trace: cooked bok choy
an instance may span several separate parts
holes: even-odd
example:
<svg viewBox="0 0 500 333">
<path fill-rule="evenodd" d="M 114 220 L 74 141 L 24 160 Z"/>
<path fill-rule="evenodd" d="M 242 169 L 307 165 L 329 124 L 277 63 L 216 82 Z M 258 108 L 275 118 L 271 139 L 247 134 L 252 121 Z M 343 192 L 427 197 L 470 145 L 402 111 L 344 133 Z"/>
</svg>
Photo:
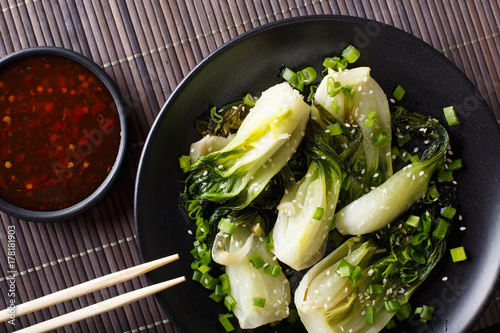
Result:
<svg viewBox="0 0 500 333">
<path fill-rule="evenodd" d="M 387 230 L 375 237 L 371 235 L 351 238 L 310 269 L 302 279 L 295 293 L 295 302 L 300 318 L 309 332 L 320 333 L 346 332 L 361 333 L 375 333 L 381 331 L 396 313 L 407 318 L 409 305 L 408 300 L 415 290 L 427 277 L 446 249 L 444 239 L 435 237 L 426 232 L 424 236 L 416 229 L 403 223 L 397 227 Z M 436 226 L 435 219 L 428 216 L 432 221 L 432 228 Z"/>
<path fill-rule="evenodd" d="M 362 195 L 369 189 L 371 181 L 374 175 L 382 182 L 392 176 L 391 142 L 391 117 L 388 102 L 385 94 L 379 85 L 370 75 L 370 67 L 360 67 L 337 72 L 330 69 L 329 74 L 324 77 L 318 87 L 313 100 L 312 115 L 321 120 L 320 110 L 324 109 L 338 121 L 348 127 L 360 127 L 362 132 L 362 148 L 356 154 L 363 154 L 364 163 L 347 175 L 353 200 Z M 358 161 L 362 158 L 357 156 Z"/>
<path fill-rule="evenodd" d="M 342 174 L 340 167 L 336 159 L 337 155 L 329 145 L 329 136 L 316 121 L 311 120 L 308 125 L 305 140 L 305 153 L 310 162 L 306 175 L 297 183 L 293 180 L 288 180 L 288 186 L 278 208 L 279 213 L 273 231 L 274 251 L 278 259 L 296 270 L 301 270 L 311 266 L 322 258 L 325 252 L 329 233 L 331 229 L 340 190 Z"/>
<path fill-rule="evenodd" d="M 310 106 L 304 102 L 303 97 L 298 91 L 291 88 L 286 82 L 272 87 L 264 92 L 241 124 L 234 138 L 221 150 L 202 156 L 191 166 L 186 182 L 186 189 L 185 194 L 190 198 L 200 201 L 224 202 L 239 195 L 237 207 L 241 208 L 246 205 L 261 192 L 268 182 L 287 162 L 301 142 L 310 113 Z"/>
<path fill-rule="evenodd" d="M 368 193 L 353 202 L 336 213 L 336 226 L 339 232 L 344 235 L 363 235 L 381 229 L 408 209 L 426 194 L 430 178 L 437 167 L 442 161 L 448 147 L 449 141 L 448 135 L 444 127 L 436 120 L 416 113 L 412 113 L 400 108 L 393 122 L 395 127 L 402 133 L 410 133 L 414 135 L 423 135 L 426 139 L 431 141 L 428 147 L 424 152 L 420 160 L 409 165 L 400 170 L 381 185 L 373 189 Z"/>
<path fill-rule="evenodd" d="M 243 219 L 236 227 L 231 235 L 224 231 L 220 231 L 215 238 L 212 250 L 212 256 L 215 262 L 225 266 L 225 271 L 229 279 L 231 290 L 229 295 L 235 300 L 236 304 L 233 311 L 239 322 L 241 328 L 246 329 L 254 328 L 272 322 L 282 320 L 288 316 L 291 299 L 290 286 L 275 257 L 265 246 L 263 239 L 263 219 L 258 214 L 252 214 L 248 220 Z"/>
</svg>

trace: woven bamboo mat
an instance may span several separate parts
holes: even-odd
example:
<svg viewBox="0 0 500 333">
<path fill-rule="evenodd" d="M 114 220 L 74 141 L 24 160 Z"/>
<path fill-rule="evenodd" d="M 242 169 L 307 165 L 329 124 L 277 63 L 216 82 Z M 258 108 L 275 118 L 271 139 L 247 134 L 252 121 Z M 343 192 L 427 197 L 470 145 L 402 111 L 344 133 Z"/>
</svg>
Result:
<svg viewBox="0 0 500 333">
<path fill-rule="evenodd" d="M 1 213 L 0 236 L 0 262 L 2 269 L 0 276 L 0 309 L 6 308 L 8 300 L 6 231 L 14 225 L 16 233 L 16 303 L 20 303 L 140 263 L 134 228 L 133 211 L 134 182 L 142 147 L 150 128 L 162 105 L 187 73 L 215 49 L 239 35 L 261 25 L 291 17 L 318 14 L 338 14 L 370 18 L 402 29 L 420 38 L 440 51 L 460 68 L 478 88 L 495 114 L 500 120 L 500 5 L 498 1 L 434 0 L 323 1 L 281 0 L 248 1 L 238 0 L 142 0 L 77 1 L 71 0 L 0 0 L 0 57 L 33 45 L 54 45 L 74 50 L 92 59 L 106 70 L 117 83 L 131 111 L 129 119 L 131 138 L 128 157 L 121 176 L 112 190 L 97 206 L 77 217 L 60 223 L 40 224 L 22 221 Z M 173 332 L 171 322 L 152 296 L 124 307 L 63 328 L 58 332 Z M 16 325 L 0 324 L 0 332 L 9 332 L 146 285 L 146 279 L 142 277 L 16 319 Z M 500 323 L 500 292 L 497 292 L 474 331 Z"/>
</svg>

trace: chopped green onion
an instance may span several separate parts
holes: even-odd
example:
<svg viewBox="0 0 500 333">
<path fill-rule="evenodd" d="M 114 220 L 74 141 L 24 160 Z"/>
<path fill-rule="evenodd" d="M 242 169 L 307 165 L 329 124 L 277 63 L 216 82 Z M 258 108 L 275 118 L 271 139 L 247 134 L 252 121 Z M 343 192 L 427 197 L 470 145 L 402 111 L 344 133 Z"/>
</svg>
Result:
<svg viewBox="0 0 500 333">
<path fill-rule="evenodd" d="M 453 262 L 463 261 L 467 259 L 467 258 L 464 247 L 462 246 L 463 247 L 459 247 L 451 249 L 450 250 L 451 255 Z"/>
<path fill-rule="evenodd" d="M 200 277 L 200 281 L 199 282 L 207 289 L 211 290 L 215 290 L 216 285 L 219 283 L 219 279 L 217 278 L 212 277 L 209 273 L 205 273 Z"/>
<path fill-rule="evenodd" d="M 265 265 L 265 261 L 258 253 L 249 258 L 249 260 L 254 267 L 258 269 L 264 266 Z"/>
<path fill-rule="evenodd" d="M 201 277 L 203 274 L 197 270 L 196 269 L 193 273 L 192 280 L 197 281 L 195 282 L 200 282 L 201 278 Z"/>
<path fill-rule="evenodd" d="M 427 195 L 431 198 L 430 199 L 434 200 L 438 198 L 439 198 L 440 195 L 436 185 L 434 184 L 428 187 Z"/>
<path fill-rule="evenodd" d="M 447 232 L 448 228 L 448 222 L 443 219 L 439 218 L 436 221 L 437 225 L 433 233 L 432 234 L 435 238 L 442 239 L 444 238 Z"/>
<path fill-rule="evenodd" d="M 244 100 L 243 100 L 246 105 L 250 107 L 254 107 L 256 102 L 256 100 L 251 94 L 247 94 L 244 98 Z"/>
<path fill-rule="evenodd" d="M 307 102 L 311 102 L 313 98 L 315 93 L 316 93 L 318 86 L 318 84 L 314 85 L 311 85 L 310 88 L 310 92 L 308 97 L 307 98 Z"/>
<path fill-rule="evenodd" d="M 411 135 L 409 133 L 405 133 L 402 137 L 398 136 L 396 138 L 398 145 L 398 146 L 402 146 L 411 141 Z"/>
<path fill-rule="evenodd" d="M 189 172 L 191 165 L 191 160 L 190 156 L 184 155 L 180 157 L 179 158 L 179 163 L 180 167 L 183 171 L 184 173 Z"/>
<path fill-rule="evenodd" d="M 206 272 L 210 271 L 211 268 L 206 265 L 200 265 L 202 266 L 198 267 L 198 271 L 199 271 L 203 274 L 208 273 Z"/>
<path fill-rule="evenodd" d="M 255 297 L 253 300 L 253 305 L 259 307 L 263 308 L 266 302 L 266 299 L 265 298 Z"/>
<path fill-rule="evenodd" d="M 360 54 L 360 53 L 354 46 L 350 45 L 342 52 L 342 56 L 347 62 L 352 63 L 353 63 L 359 58 Z"/>
<path fill-rule="evenodd" d="M 310 67 L 306 67 L 300 72 L 303 74 L 304 78 L 304 83 L 307 84 L 311 83 L 316 79 L 317 75 L 317 74 L 314 68 Z"/>
<path fill-rule="evenodd" d="M 273 276 L 276 277 L 281 273 L 282 269 L 279 265 L 272 264 L 268 264 L 268 265 L 264 267 L 263 272 L 265 273 Z"/>
<path fill-rule="evenodd" d="M 377 112 L 372 110 L 370 110 L 364 123 L 364 125 L 371 128 L 371 127 L 376 126 L 380 124 L 379 116 Z"/>
<path fill-rule="evenodd" d="M 218 229 L 230 235 L 232 235 L 237 227 L 237 224 L 231 221 L 231 219 L 223 218 L 222 217 L 218 224 Z"/>
<path fill-rule="evenodd" d="M 395 109 L 395 110 L 393 109 L 390 111 L 391 117 L 394 120 L 399 118 L 401 114 L 404 110 L 404 108 L 400 106 Z"/>
<path fill-rule="evenodd" d="M 372 139 L 373 141 L 373 145 L 376 147 L 383 147 L 387 145 L 391 140 L 391 138 L 387 129 L 383 128 L 376 131 Z"/>
<path fill-rule="evenodd" d="M 356 92 L 350 85 L 347 85 L 341 88 L 342 93 L 347 97 L 347 98 L 352 99 Z"/>
<path fill-rule="evenodd" d="M 344 70 L 345 69 L 347 68 L 347 60 L 343 59 L 341 59 L 338 57 L 328 57 L 330 58 L 325 58 L 323 62 L 323 66 L 326 68 L 331 68 L 336 71 L 337 71 L 340 69 Z"/>
<path fill-rule="evenodd" d="M 316 209 L 313 215 L 313 219 L 317 220 L 321 220 L 323 218 L 324 214 L 324 208 L 320 207 L 316 207 Z"/>
<path fill-rule="evenodd" d="M 389 312 L 393 313 L 400 311 L 402 308 L 400 302 L 396 300 L 387 300 L 389 301 L 385 301 L 384 304 L 386 311 Z"/>
<path fill-rule="evenodd" d="M 393 94 L 394 98 L 399 101 L 402 99 L 405 93 L 405 91 L 399 84 L 394 91 Z"/>
<path fill-rule="evenodd" d="M 288 82 L 295 88 L 302 92 L 305 85 L 311 83 L 315 80 L 317 75 L 315 69 L 311 67 L 308 67 L 296 73 L 289 68 L 285 68 L 282 73 L 282 77 Z"/>
<path fill-rule="evenodd" d="M 339 264 L 337 268 L 336 273 L 341 277 L 345 278 L 350 276 L 353 265 L 352 265 L 344 259 L 342 259 Z"/>
<path fill-rule="evenodd" d="M 223 284 L 220 284 L 216 285 L 214 294 L 221 297 L 221 298 L 226 296 L 227 294 L 224 289 L 222 285 Z"/>
<path fill-rule="evenodd" d="M 376 314 L 376 310 L 375 306 L 367 306 L 365 310 L 365 322 L 368 324 L 374 324 L 375 322 Z"/>
<path fill-rule="evenodd" d="M 407 275 L 402 275 L 400 280 L 401 280 L 402 283 L 409 283 L 407 284 L 414 282 L 418 277 L 418 275 L 414 274 L 405 274 Z"/>
<path fill-rule="evenodd" d="M 290 69 L 286 67 L 282 73 L 282 75 L 283 79 L 291 83 L 296 81 L 296 73 Z"/>
<path fill-rule="evenodd" d="M 429 233 L 430 233 L 432 221 L 432 219 L 429 212 L 427 211 L 423 213 L 421 217 L 422 225 L 422 232 Z"/>
<path fill-rule="evenodd" d="M 420 217 L 415 215 L 410 215 L 406 221 L 406 224 L 412 227 L 417 228 L 420 222 Z"/>
<path fill-rule="evenodd" d="M 435 308 L 424 305 L 421 307 L 416 308 L 415 312 L 416 314 L 420 314 L 420 319 L 422 322 L 426 322 L 431 319 L 433 314 L 434 309 Z"/>
<path fill-rule="evenodd" d="M 339 93 L 340 93 L 342 87 L 340 82 L 336 81 L 331 77 L 329 77 L 327 83 L 327 92 L 330 97 L 334 97 Z"/>
<path fill-rule="evenodd" d="M 449 163 L 448 164 L 448 170 L 449 170 L 453 171 L 458 170 L 462 168 L 462 160 L 460 159 L 456 159 Z"/>
<path fill-rule="evenodd" d="M 404 149 L 402 149 L 401 148 L 399 157 L 403 162 L 407 163 L 409 162 L 412 156 L 411 154 Z"/>
<path fill-rule="evenodd" d="M 410 247 L 410 254 L 413 260 L 420 264 L 424 264 L 428 261 L 427 260 L 424 254 L 421 253 L 414 248 L 412 247 Z"/>
<path fill-rule="evenodd" d="M 201 240 L 205 239 L 208 234 L 210 230 L 209 221 L 202 219 L 196 224 L 198 224 L 196 232 L 196 239 Z"/>
<path fill-rule="evenodd" d="M 383 294 L 384 290 L 382 285 L 374 284 L 372 284 L 368 286 L 368 293 L 371 295 L 376 295 Z"/>
<path fill-rule="evenodd" d="M 460 123 L 456 112 L 454 106 L 449 106 L 444 108 L 443 109 L 444 115 L 449 126 L 452 126 L 457 125 Z"/>
<path fill-rule="evenodd" d="M 215 123 L 219 123 L 223 121 L 223 117 L 219 114 L 217 113 L 217 109 L 214 105 L 211 110 L 210 112 L 210 116 L 213 122 L 214 121 Z"/>
<path fill-rule="evenodd" d="M 269 250 L 274 248 L 274 244 L 273 235 L 272 233 L 269 233 L 264 239 L 265 248 Z"/>
<path fill-rule="evenodd" d="M 441 215 L 446 218 L 452 220 L 455 215 L 457 211 L 454 207 L 450 206 L 447 206 L 442 209 Z"/>
<path fill-rule="evenodd" d="M 391 155 L 394 157 L 398 157 L 400 154 L 400 150 L 395 146 L 394 145 L 391 149 Z"/>
<path fill-rule="evenodd" d="M 429 235 L 429 233 L 425 232 L 421 232 L 412 237 L 411 242 L 412 245 L 415 246 L 416 246 L 422 243 Z"/>
<path fill-rule="evenodd" d="M 406 302 L 408 303 L 406 303 L 402 305 L 402 309 L 396 313 L 396 318 L 401 321 L 408 319 L 411 314 L 412 310 L 410 303 Z"/>
<path fill-rule="evenodd" d="M 438 171 L 438 182 L 451 182 L 453 179 L 453 171 L 449 170 L 444 170 L 442 171 Z"/>
<path fill-rule="evenodd" d="M 420 157 L 417 155 L 413 155 L 412 157 L 411 155 L 410 161 L 411 163 L 415 163 L 420 161 Z"/>
<path fill-rule="evenodd" d="M 394 264 L 392 263 L 390 263 L 387 267 L 382 273 L 382 275 L 381 273 L 382 278 L 386 278 L 390 276 L 392 273 L 394 268 Z"/>
<path fill-rule="evenodd" d="M 212 300 L 216 302 L 220 302 L 222 300 L 223 296 L 218 295 L 216 294 L 218 293 L 214 292 L 209 295 L 209 296 Z"/>
<path fill-rule="evenodd" d="M 226 295 L 224 299 L 224 304 L 229 311 L 233 311 L 237 303 L 234 298 L 230 295 Z"/>
<path fill-rule="evenodd" d="M 227 333 L 228 332 L 232 331 L 235 329 L 233 325 L 231 323 L 229 319 L 230 318 L 231 318 L 235 315 L 231 314 L 219 314 L 219 322 L 221 323 Z"/>
<path fill-rule="evenodd" d="M 339 135 L 343 133 L 342 129 L 339 123 L 334 123 L 334 124 L 327 126 L 326 129 L 327 130 L 329 131 L 330 136 L 334 136 Z"/>
<path fill-rule="evenodd" d="M 222 287 L 225 294 L 229 294 L 231 292 L 231 288 L 229 279 L 228 275 L 224 273 L 225 274 L 220 275 L 219 278 L 219 279 L 221 282 Z"/>
<path fill-rule="evenodd" d="M 352 270 L 349 278 L 350 278 L 351 285 L 353 285 L 357 283 L 362 276 L 362 270 L 360 266 L 354 266 Z"/>
</svg>

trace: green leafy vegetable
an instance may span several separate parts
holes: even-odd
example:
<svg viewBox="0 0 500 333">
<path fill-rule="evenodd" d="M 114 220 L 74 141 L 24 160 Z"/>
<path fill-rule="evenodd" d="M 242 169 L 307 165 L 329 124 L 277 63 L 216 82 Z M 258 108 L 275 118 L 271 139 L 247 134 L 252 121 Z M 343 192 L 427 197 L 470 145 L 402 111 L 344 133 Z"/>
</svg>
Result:
<svg viewBox="0 0 500 333">
<path fill-rule="evenodd" d="M 352 237 L 315 265 L 305 274 L 295 293 L 295 303 L 300 317 L 309 332 L 321 333 L 326 332 L 378 332 L 386 326 L 395 314 L 408 310 L 407 302 L 418 286 L 424 281 L 445 251 L 445 239 L 429 238 L 426 242 L 413 246 L 410 240 L 417 230 L 400 221 L 398 226 L 368 236 Z M 415 260 L 410 257 L 406 258 L 404 254 L 412 251 L 419 254 L 422 260 Z M 437 224 L 432 217 L 432 225 Z M 359 273 L 355 274 L 355 268 L 359 269 Z"/>
<path fill-rule="evenodd" d="M 369 233 L 381 229 L 411 207 L 416 202 L 426 195 L 430 179 L 438 164 L 442 162 L 449 143 L 448 135 L 444 127 L 432 118 L 402 110 L 398 118 L 394 120 L 394 124 L 399 131 L 423 135 L 426 139 L 431 141 L 428 147 L 424 152 L 420 161 L 410 164 L 399 171 L 382 184 L 342 209 L 336 214 L 337 228 L 342 234 L 359 235 Z"/>
<path fill-rule="evenodd" d="M 310 107 L 303 101 L 303 97 L 287 84 L 279 84 L 265 91 L 258 100 L 255 106 L 242 122 L 234 138 L 221 150 L 200 156 L 196 162 L 192 165 L 186 181 L 186 188 L 185 192 L 186 200 L 194 199 L 200 201 L 224 202 L 235 197 L 241 195 L 231 207 L 236 208 L 244 207 L 261 192 L 269 181 L 286 163 L 301 142 L 308 119 Z"/>
<path fill-rule="evenodd" d="M 289 179 L 285 194 L 278 206 L 279 213 L 273 230 L 274 250 L 277 257 L 283 262 L 295 269 L 299 270 L 309 267 L 315 263 L 324 255 L 328 238 L 328 234 L 332 225 L 341 184 L 342 172 L 336 159 L 337 155 L 329 144 L 330 137 L 315 120 L 311 120 L 308 124 L 305 141 L 305 153 L 310 161 L 309 168 L 303 178 L 297 183 Z"/>
<path fill-rule="evenodd" d="M 281 320 L 287 317 L 288 306 L 291 299 L 290 286 L 275 257 L 267 248 L 263 240 L 264 235 L 257 231 L 263 229 L 264 220 L 259 214 L 247 214 L 237 220 L 238 226 L 230 236 L 221 230 L 217 235 L 212 248 L 212 258 L 218 263 L 225 266 L 225 271 L 229 279 L 231 290 L 229 295 L 233 298 L 235 303 L 233 311 L 238 319 L 241 328 L 246 329 L 254 328 L 268 323 Z M 261 261 L 266 262 L 262 266 L 254 264 Z"/>
<path fill-rule="evenodd" d="M 343 166 L 347 171 L 347 180 L 349 185 L 346 189 L 346 193 L 341 195 L 340 207 L 345 206 L 369 191 L 375 176 L 380 183 L 392 176 L 391 135 L 391 116 L 387 99 L 383 91 L 377 83 L 370 75 L 370 69 L 366 66 L 337 72 L 331 71 L 321 82 L 315 94 L 312 112 L 313 117 L 320 120 L 326 126 L 336 122 L 342 125 L 346 140 L 342 143 L 334 143 L 334 147 L 342 147 L 343 151 L 337 151 L 341 156 Z M 334 94 L 332 89 L 341 89 L 349 87 L 350 94 L 340 93 Z M 338 87 L 331 88 L 332 83 Z"/>
</svg>

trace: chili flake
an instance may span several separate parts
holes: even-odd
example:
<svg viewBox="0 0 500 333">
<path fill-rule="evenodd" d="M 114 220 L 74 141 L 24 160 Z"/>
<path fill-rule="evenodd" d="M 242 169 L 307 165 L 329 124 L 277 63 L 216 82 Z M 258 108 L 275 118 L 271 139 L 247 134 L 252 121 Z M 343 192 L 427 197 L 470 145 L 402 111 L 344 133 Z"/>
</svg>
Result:
<svg viewBox="0 0 500 333">
<path fill-rule="evenodd" d="M 52 55 L 26 57 L 15 61 L 0 71 L 0 153 L 1 165 L 5 165 L 0 170 L 0 197 L 14 205 L 32 210 L 58 210 L 76 204 L 90 195 L 102 184 L 115 162 L 118 154 L 121 132 L 118 113 L 111 94 L 99 78 L 84 66 L 68 58 Z"/>
</svg>

